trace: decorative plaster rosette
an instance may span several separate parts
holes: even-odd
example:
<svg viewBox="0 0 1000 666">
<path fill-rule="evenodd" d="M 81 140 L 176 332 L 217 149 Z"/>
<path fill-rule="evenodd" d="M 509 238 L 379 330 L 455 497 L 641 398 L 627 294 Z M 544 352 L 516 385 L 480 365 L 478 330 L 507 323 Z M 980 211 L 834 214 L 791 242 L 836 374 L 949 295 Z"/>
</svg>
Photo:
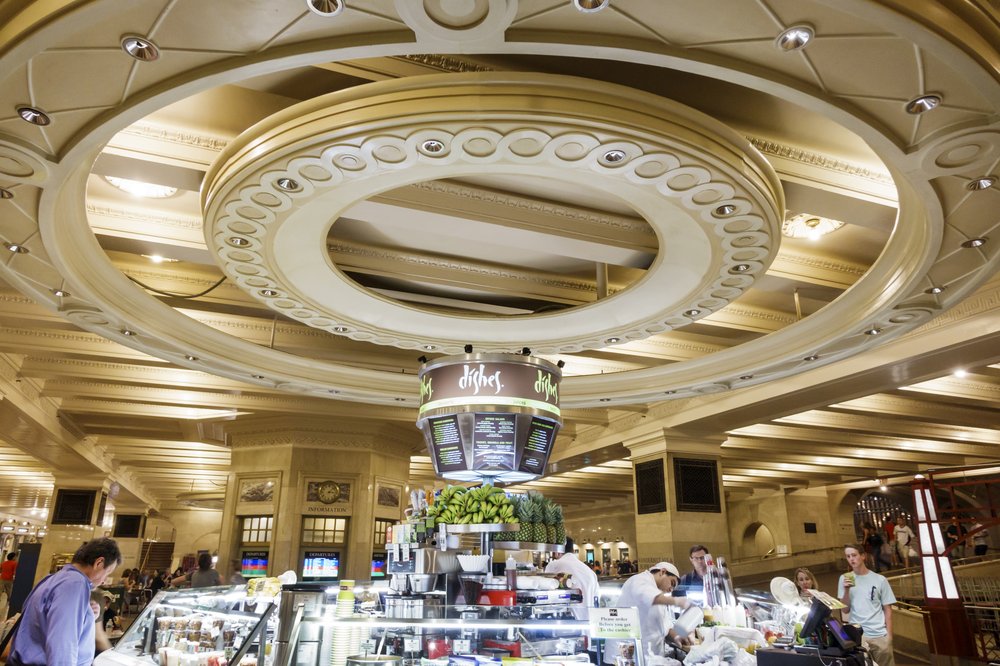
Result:
<svg viewBox="0 0 1000 666">
<path fill-rule="evenodd" d="M 678 103 L 634 90 L 570 77 L 481 73 L 431 76 L 377 83 L 309 100 L 280 113 L 244 134 L 226 150 L 207 177 L 203 196 L 206 243 L 233 281 L 270 308 L 302 323 L 357 340 L 414 349 L 429 345 L 451 354 L 469 342 L 483 349 L 505 350 L 526 345 L 543 354 L 604 348 L 609 338 L 634 341 L 690 323 L 736 300 L 771 263 L 777 250 L 776 236 L 784 209 L 783 194 L 773 169 L 742 137 L 710 118 Z M 629 289 L 593 304 L 542 315 L 490 318 L 441 314 L 402 304 L 361 288 L 331 264 L 326 235 L 341 212 L 375 194 L 404 185 L 445 178 L 500 173 L 577 182 L 627 200 L 658 234 L 660 252 L 644 277 Z"/>
</svg>

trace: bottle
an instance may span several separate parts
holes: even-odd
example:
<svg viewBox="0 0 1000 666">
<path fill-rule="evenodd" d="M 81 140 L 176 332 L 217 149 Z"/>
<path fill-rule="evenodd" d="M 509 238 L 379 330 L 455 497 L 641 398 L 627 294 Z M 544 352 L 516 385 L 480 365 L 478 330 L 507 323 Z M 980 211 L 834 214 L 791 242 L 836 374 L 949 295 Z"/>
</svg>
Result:
<svg viewBox="0 0 1000 666">
<path fill-rule="evenodd" d="M 507 590 L 516 591 L 517 589 L 517 582 L 516 561 L 513 555 L 509 555 L 506 561 L 505 570 L 506 586 Z"/>
</svg>

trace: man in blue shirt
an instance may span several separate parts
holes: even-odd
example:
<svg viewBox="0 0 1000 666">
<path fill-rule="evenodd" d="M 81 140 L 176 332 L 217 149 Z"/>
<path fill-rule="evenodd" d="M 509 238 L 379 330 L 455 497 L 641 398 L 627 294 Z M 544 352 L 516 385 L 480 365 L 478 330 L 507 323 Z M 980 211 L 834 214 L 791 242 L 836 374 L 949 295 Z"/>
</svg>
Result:
<svg viewBox="0 0 1000 666">
<path fill-rule="evenodd" d="M 71 563 L 38 584 L 32 592 L 24 607 L 21 623 L 14 638 L 12 651 L 7 662 L 7 666 L 89 666 L 93 661 L 95 649 L 95 616 L 90 603 L 90 592 L 93 587 L 102 584 L 122 561 L 122 555 L 116 542 L 108 538 L 99 538 L 86 543 L 77 550 Z"/>
<path fill-rule="evenodd" d="M 851 571 L 839 577 L 837 596 L 847 606 L 842 612 L 848 621 L 860 625 L 863 631 L 862 641 L 876 663 L 880 666 L 894 666 L 894 659 L 892 641 L 892 605 L 897 601 L 885 577 L 866 568 L 863 545 L 847 545 L 845 549 L 845 557 Z"/>
</svg>

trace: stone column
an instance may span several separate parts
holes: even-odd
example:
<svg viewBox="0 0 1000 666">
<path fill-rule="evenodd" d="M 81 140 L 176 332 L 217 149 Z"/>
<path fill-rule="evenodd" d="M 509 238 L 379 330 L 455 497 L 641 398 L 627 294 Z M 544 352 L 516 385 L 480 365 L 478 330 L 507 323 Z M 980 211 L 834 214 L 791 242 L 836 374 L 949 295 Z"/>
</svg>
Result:
<svg viewBox="0 0 1000 666">
<path fill-rule="evenodd" d="M 52 506 L 49 511 L 45 538 L 41 540 L 39 562 L 35 577 L 36 582 L 48 574 L 56 562 L 69 562 L 73 554 L 83 543 L 106 534 L 110 535 L 111 525 L 102 524 L 107 505 L 107 499 L 110 480 L 103 476 L 68 476 L 56 475 L 54 481 Z M 60 503 L 69 504 L 80 507 L 79 522 L 68 524 L 59 521 Z M 78 504 L 76 500 L 86 501 L 89 495 L 89 511 L 84 503 Z"/>
<path fill-rule="evenodd" d="M 303 549 L 339 551 L 341 559 L 340 578 L 369 580 L 375 519 L 399 520 L 406 505 L 410 454 L 423 449 L 422 437 L 416 428 L 405 424 L 353 421 L 337 418 L 268 417 L 240 420 L 227 426 L 227 440 L 232 449 L 232 466 L 223 513 L 219 553 L 220 570 L 228 571 L 230 561 L 239 559 L 242 549 L 268 552 L 268 575 L 275 576 L 290 568 L 301 574 Z M 349 518 L 348 534 L 345 543 L 325 545 L 303 541 L 303 519 L 324 517 Z M 242 526 L 245 518 L 253 516 L 272 517 L 273 523 L 269 542 L 258 547 L 244 544 Z"/>
<path fill-rule="evenodd" d="M 694 437 L 662 429 L 624 442 L 631 452 L 631 459 L 637 472 L 635 479 L 636 515 L 635 521 L 636 547 L 640 570 L 662 560 L 674 561 L 683 574 L 691 568 L 687 552 L 692 544 L 704 544 L 715 555 L 731 556 L 726 507 L 722 486 L 721 447 L 726 435 Z M 652 499 L 648 512 L 640 513 L 644 499 Z M 659 508 L 655 508 L 658 492 L 662 503 Z"/>
</svg>

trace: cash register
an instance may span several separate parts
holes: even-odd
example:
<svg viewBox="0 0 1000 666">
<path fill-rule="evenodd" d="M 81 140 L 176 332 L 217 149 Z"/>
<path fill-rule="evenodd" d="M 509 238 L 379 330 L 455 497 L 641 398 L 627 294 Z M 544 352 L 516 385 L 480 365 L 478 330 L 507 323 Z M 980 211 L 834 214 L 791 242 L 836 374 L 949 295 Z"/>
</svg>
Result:
<svg viewBox="0 0 1000 666">
<path fill-rule="evenodd" d="M 830 607 L 819 598 L 814 598 L 799 635 L 804 641 L 804 645 L 787 645 L 758 650 L 756 654 L 758 666 L 870 666 L 871 661 L 867 653 L 861 647 L 861 629 L 854 625 L 844 625 L 837 619 L 832 617 Z"/>
</svg>

